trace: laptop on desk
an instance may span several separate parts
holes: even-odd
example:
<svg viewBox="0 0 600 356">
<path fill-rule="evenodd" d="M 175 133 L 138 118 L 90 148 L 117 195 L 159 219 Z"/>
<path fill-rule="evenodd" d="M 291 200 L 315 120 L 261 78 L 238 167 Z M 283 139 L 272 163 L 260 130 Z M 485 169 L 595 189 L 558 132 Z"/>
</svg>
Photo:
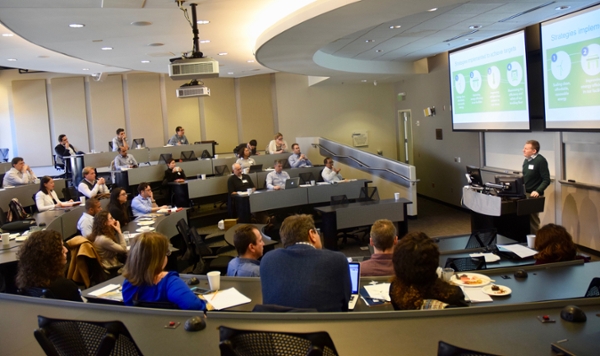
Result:
<svg viewBox="0 0 600 356">
<path fill-rule="evenodd" d="M 348 310 L 353 310 L 359 298 L 360 272 L 360 263 L 354 262 L 349 262 L 349 270 L 351 282 L 351 296 L 348 305 Z"/>
<path fill-rule="evenodd" d="M 298 188 L 300 178 L 298 177 L 294 177 L 296 178 L 291 178 L 286 180 L 285 183 L 285 189 L 291 189 Z"/>
<path fill-rule="evenodd" d="M 251 165 L 249 168 L 249 173 L 253 173 L 262 172 L 263 170 L 263 166 L 262 164 L 258 164 L 256 165 Z"/>
</svg>

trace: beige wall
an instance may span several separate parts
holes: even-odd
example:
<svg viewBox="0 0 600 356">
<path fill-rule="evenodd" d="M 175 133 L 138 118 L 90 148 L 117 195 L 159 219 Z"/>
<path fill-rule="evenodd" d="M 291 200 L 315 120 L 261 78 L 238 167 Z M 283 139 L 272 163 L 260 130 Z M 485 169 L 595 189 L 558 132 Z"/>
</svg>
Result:
<svg viewBox="0 0 600 356">
<path fill-rule="evenodd" d="M 127 84 L 127 101 L 129 117 L 129 124 L 130 132 L 128 136 L 131 140 L 135 138 L 144 138 L 145 142 L 148 147 L 156 147 L 166 144 L 164 138 L 162 113 L 161 104 L 160 81 L 159 74 L 153 73 L 138 73 L 134 74 L 128 74 L 126 78 Z"/>
<path fill-rule="evenodd" d="M 50 81 L 52 90 L 51 101 L 51 111 L 53 119 L 51 129 L 51 141 L 54 145 L 58 144 L 58 135 L 62 134 L 66 134 L 69 140 L 77 150 L 88 152 L 90 148 L 88 137 L 88 131 L 85 100 L 84 77 L 68 77 L 66 78 L 54 78 Z"/>
<path fill-rule="evenodd" d="M 263 150 L 272 139 L 274 134 L 273 119 L 271 81 L 270 75 L 255 76 L 242 78 L 239 79 L 240 94 L 241 124 L 242 142 L 247 142 L 252 139 L 256 139 L 258 143 L 257 150 Z"/>
<path fill-rule="evenodd" d="M 176 81 L 164 76 L 165 88 L 166 114 L 168 123 L 166 132 L 164 138 L 164 143 L 175 134 L 175 128 L 180 125 L 185 129 L 185 133 L 190 143 L 201 141 L 200 111 L 199 110 L 199 100 L 204 100 L 201 98 L 187 98 L 185 99 L 177 98 L 175 94 L 177 88 L 188 82 L 186 81 Z"/>
<path fill-rule="evenodd" d="M 122 79 L 122 75 L 119 74 L 115 75 L 108 75 L 103 82 L 89 81 L 90 92 L 89 95 L 90 99 L 91 123 L 90 131 L 92 139 L 92 148 L 99 152 L 105 152 L 109 150 L 108 142 L 116 135 L 116 128 L 126 128 L 125 121 L 125 112 Z M 129 139 L 131 139 L 131 133 L 127 133 Z M 70 140 L 76 145 L 77 144 L 74 140 Z"/>
<path fill-rule="evenodd" d="M 211 96 L 207 97 L 201 98 L 202 104 L 201 104 L 204 126 L 207 133 L 203 137 L 209 140 L 214 140 L 220 144 L 216 147 L 217 152 L 232 152 L 233 148 L 238 144 L 238 123 L 236 111 L 237 106 L 234 79 L 228 78 L 212 78 L 204 80 L 205 85 L 211 89 Z"/>
</svg>

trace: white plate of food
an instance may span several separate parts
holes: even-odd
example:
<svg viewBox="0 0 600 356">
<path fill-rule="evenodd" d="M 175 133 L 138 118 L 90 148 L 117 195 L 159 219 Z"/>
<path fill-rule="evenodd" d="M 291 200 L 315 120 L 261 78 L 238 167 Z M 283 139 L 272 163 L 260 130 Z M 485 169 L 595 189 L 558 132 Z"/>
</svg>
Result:
<svg viewBox="0 0 600 356">
<path fill-rule="evenodd" d="M 20 236 L 15 238 L 15 241 L 18 242 L 23 242 L 27 239 L 29 235 L 23 235 L 25 236 Z"/>
<path fill-rule="evenodd" d="M 154 219 L 149 217 L 142 217 L 137 219 L 139 220 L 137 221 L 154 221 Z"/>
<path fill-rule="evenodd" d="M 137 229 L 136 231 L 141 233 L 146 232 L 154 231 L 155 229 L 154 227 L 148 226 L 144 226 L 142 227 Z"/>
<path fill-rule="evenodd" d="M 151 220 L 138 221 L 137 224 L 139 226 L 146 226 L 153 225 L 155 222 L 154 221 L 150 219 Z"/>
<path fill-rule="evenodd" d="M 484 287 L 482 289 L 483 292 L 491 296 L 506 296 L 511 294 L 512 290 L 508 287 L 500 285 L 491 284 Z"/>
<path fill-rule="evenodd" d="M 457 272 L 450 278 L 450 282 L 456 285 L 467 287 L 480 287 L 485 286 L 491 283 L 491 279 L 485 275 L 474 273 L 467 273 Z"/>
</svg>

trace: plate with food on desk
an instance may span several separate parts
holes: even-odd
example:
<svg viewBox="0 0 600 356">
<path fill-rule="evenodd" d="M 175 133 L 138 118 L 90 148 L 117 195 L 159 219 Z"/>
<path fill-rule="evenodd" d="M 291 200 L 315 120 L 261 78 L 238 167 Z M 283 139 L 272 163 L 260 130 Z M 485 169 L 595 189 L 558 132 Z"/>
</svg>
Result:
<svg viewBox="0 0 600 356">
<path fill-rule="evenodd" d="M 450 282 L 456 285 L 467 287 L 480 287 L 485 286 L 491 283 L 492 281 L 488 276 L 480 274 L 474 273 L 465 273 L 457 272 L 450 278 Z"/>
<path fill-rule="evenodd" d="M 154 227 L 148 226 L 145 226 L 138 228 L 136 231 L 141 233 L 146 232 L 154 231 L 155 229 Z"/>
<path fill-rule="evenodd" d="M 154 224 L 155 222 L 155 221 L 151 219 L 149 220 L 138 221 L 137 224 L 139 226 L 149 226 Z"/>
<path fill-rule="evenodd" d="M 506 296 L 511 295 L 512 291 L 509 287 L 498 285 L 492 284 L 484 287 L 482 289 L 483 292 L 491 296 Z"/>
</svg>

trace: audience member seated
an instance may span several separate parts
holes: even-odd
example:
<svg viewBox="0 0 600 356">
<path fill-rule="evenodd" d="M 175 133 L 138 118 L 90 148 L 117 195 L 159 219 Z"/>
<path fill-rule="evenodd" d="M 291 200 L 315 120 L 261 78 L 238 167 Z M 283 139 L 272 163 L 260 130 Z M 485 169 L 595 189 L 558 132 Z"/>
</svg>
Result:
<svg viewBox="0 0 600 356">
<path fill-rule="evenodd" d="M 390 296 L 393 307 L 397 310 L 442 309 L 448 306 L 466 306 L 463 291 L 457 286 L 453 286 L 439 278 L 436 272 L 438 267 L 440 254 L 436 243 L 422 232 L 411 232 L 398 241 L 393 252 L 393 263 L 395 275 L 390 286 Z"/>
<path fill-rule="evenodd" d="M 172 182 L 176 182 L 180 183 L 185 182 L 186 176 L 184 172 L 181 167 L 176 167 L 176 161 L 172 158 L 170 158 L 167 163 L 168 168 L 166 169 L 164 174 L 163 185 Z"/>
<path fill-rule="evenodd" d="M 247 147 L 242 147 L 238 152 L 238 157 L 239 157 L 236 162 L 238 164 L 242 167 L 244 173 L 248 175 L 250 167 L 251 166 L 256 164 L 254 159 L 250 158 L 251 152 Z"/>
<path fill-rule="evenodd" d="M 266 178 L 266 185 L 268 190 L 278 190 L 285 189 L 285 181 L 291 178 L 287 172 L 283 171 L 283 167 L 284 161 L 280 160 L 274 161 L 274 171 L 269 172 Z"/>
<path fill-rule="evenodd" d="M 240 277 L 260 277 L 260 263 L 258 259 L 263 256 L 264 241 L 260 232 L 254 225 L 243 225 L 236 229 L 234 236 L 234 245 L 239 255 L 228 263 L 227 276 Z"/>
<path fill-rule="evenodd" d="M 123 283 L 122 293 L 124 304 L 130 306 L 136 301 L 153 302 L 169 302 L 175 304 L 179 309 L 190 310 L 206 310 L 206 303 L 195 295 L 174 270 L 169 272 L 163 271 L 167 263 L 167 258 L 170 254 L 168 240 L 164 235 L 154 232 L 148 232 L 139 235 L 128 256 L 123 275 L 125 279 Z"/>
<path fill-rule="evenodd" d="M 328 250 L 322 250 L 321 238 L 314 225 L 313 218 L 309 215 L 294 215 L 285 219 L 281 225 L 280 234 L 284 248 L 274 250 L 268 253 L 262 258 L 260 266 L 260 274 L 263 300 L 263 304 L 274 304 L 282 306 L 297 308 L 314 308 L 320 311 L 347 311 L 351 288 L 348 263 L 345 256 L 341 253 Z"/>
<path fill-rule="evenodd" d="M 115 169 L 120 170 L 132 168 L 136 168 L 138 167 L 138 163 L 133 155 L 129 154 L 127 148 L 121 147 L 119 150 L 119 155 L 116 156 L 114 160 Z"/>
<path fill-rule="evenodd" d="M 78 191 L 87 198 L 98 198 L 96 199 L 108 198 L 110 194 L 109 190 L 105 182 L 104 178 L 100 178 L 96 181 L 96 173 L 94 167 L 86 167 L 82 170 L 82 174 L 84 178 L 78 185 Z"/>
<path fill-rule="evenodd" d="M 177 126 L 176 129 L 176 134 L 172 137 L 169 140 L 167 144 L 175 146 L 176 145 L 187 145 L 189 144 L 188 140 L 184 134 L 185 133 L 184 128 L 180 127 L 182 126 Z"/>
<path fill-rule="evenodd" d="M 341 169 L 339 168 L 334 168 L 333 165 L 334 163 L 332 158 L 327 156 L 324 160 L 325 168 L 323 169 L 321 174 L 324 181 L 325 182 L 336 182 L 341 181 L 344 179 L 343 178 L 339 173 Z"/>
<path fill-rule="evenodd" d="M 131 204 L 132 210 L 133 215 L 136 217 L 155 212 L 161 209 L 166 209 L 168 206 L 157 206 L 157 205 L 153 197 L 153 193 L 149 183 L 143 182 L 138 185 L 138 195 L 133 199 Z"/>
<path fill-rule="evenodd" d="M 535 264 L 543 264 L 556 262 L 569 261 L 577 259 L 584 259 L 584 256 L 577 256 L 577 249 L 570 235 L 563 226 L 552 224 L 547 224 L 537 231 L 535 240 L 534 249 L 539 252 L 533 257 L 536 260 Z"/>
<path fill-rule="evenodd" d="M 14 157 L 11 162 L 12 168 L 6 172 L 3 181 L 3 187 L 12 186 L 24 185 L 29 184 L 33 184 L 37 178 L 29 166 L 24 162 L 23 158 L 19 157 Z"/>
<path fill-rule="evenodd" d="M 293 168 L 312 167 L 312 164 L 310 160 L 303 154 L 302 154 L 298 143 L 294 143 L 293 145 L 292 143 L 292 149 L 293 153 L 288 157 L 288 161 L 290 165 L 291 168 Z"/>
<path fill-rule="evenodd" d="M 66 135 L 62 134 L 58 136 L 58 140 L 59 144 L 54 148 L 56 155 L 56 164 L 64 167 L 64 162 L 63 157 L 70 156 L 77 154 L 83 154 L 83 152 L 77 150 L 74 146 L 70 144 Z"/>
<path fill-rule="evenodd" d="M 112 151 L 117 151 L 122 147 L 129 149 L 129 148 L 125 131 L 123 128 L 118 128 L 116 131 L 117 136 L 113 138 L 112 143 Z"/>
<path fill-rule="evenodd" d="M 281 133 L 277 133 L 274 140 L 271 140 L 267 148 L 267 153 L 272 154 L 276 154 L 288 152 L 288 147 L 287 142 L 283 140 L 283 136 Z"/>
<path fill-rule="evenodd" d="M 47 289 L 50 293 L 48 297 L 59 299 L 74 301 L 82 301 L 79 289 L 74 282 L 64 277 L 68 250 L 64 245 L 61 234 L 52 230 L 45 230 L 31 233 L 28 238 L 22 244 L 17 254 L 18 258 L 18 270 L 16 278 L 16 284 L 21 293 L 25 294 L 33 288 Z"/>
<path fill-rule="evenodd" d="M 55 184 L 53 179 L 49 176 L 44 176 L 40 181 L 40 190 L 36 193 L 35 198 L 36 206 L 39 212 L 43 212 L 51 209 L 63 207 L 63 203 L 59 200 L 57 195 L 54 189 Z M 69 201 L 72 202 L 72 200 Z"/>
<path fill-rule="evenodd" d="M 246 192 L 250 188 L 255 188 L 254 183 L 248 175 L 242 173 L 242 169 L 239 163 L 234 163 L 232 166 L 233 175 L 229 177 L 228 182 L 228 191 L 230 195 L 236 195 L 238 191 Z"/>
<path fill-rule="evenodd" d="M 384 219 L 379 219 L 373 224 L 370 231 L 370 243 L 374 249 L 374 253 L 369 260 L 362 262 L 360 270 L 362 276 L 390 276 L 394 275 L 394 270 L 392 260 L 393 249 L 398 240 L 396 233 L 396 229 L 394 225 L 390 220 Z"/>
<path fill-rule="evenodd" d="M 129 223 L 131 219 L 129 214 L 128 199 L 127 200 L 128 195 L 125 189 L 120 187 L 118 187 L 112 190 L 108 206 L 108 210 L 115 220 L 119 221 L 122 227 Z"/>
<path fill-rule="evenodd" d="M 94 218 L 92 233 L 87 237 L 93 244 L 97 252 L 101 259 L 102 264 L 105 269 L 109 269 L 121 265 L 119 258 L 127 254 L 127 245 L 124 237 L 121 231 L 120 223 L 112 217 L 108 211 L 100 211 Z"/>
<path fill-rule="evenodd" d="M 247 147 L 251 151 L 251 155 L 258 155 L 257 151 L 256 153 L 257 142 L 254 138 L 247 143 L 242 143 L 235 147 L 235 148 L 233 152 L 239 159 L 239 152 L 241 148 Z"/>
<path fill-rule="evenodd" d="M 98 199 L 94 198 L 86 199 L 85 207 L 86 209 L 78 221 L 77 228 L 81 234 L 86 237 L 90 236 L 93 230 L 94 218 L 101 210 L 102 212 L 102 207 Z"/>
</svg>

